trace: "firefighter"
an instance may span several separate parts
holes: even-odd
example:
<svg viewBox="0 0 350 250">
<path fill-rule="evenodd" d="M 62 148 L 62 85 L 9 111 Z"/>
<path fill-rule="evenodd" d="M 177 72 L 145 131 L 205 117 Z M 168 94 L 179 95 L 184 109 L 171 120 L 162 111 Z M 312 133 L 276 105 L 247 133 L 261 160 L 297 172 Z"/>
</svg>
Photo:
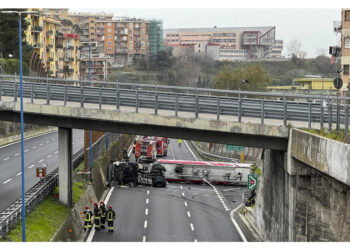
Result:
<svg viewBox="0 0 350 250">
<path fill-rule="evenodd" d="M 114 230 L 113 223 L 115 219 L 115 212 L 116 211 L 112 210 L 112 206 L 108 206 L 108 209 L 106 213 L 108 227 L 108 231 L 111 232 L 115 231 Z"/>
<path fill-rule="evenodd" d="M 182 141 L 182 139 L 178 139 L 178 147 L 181 147 Z"/>
<path fill-rule="evenodd" d="M 85 207 L 84 215 L 85 219 L 84 224 L 84 233 L 86 230 L 87 229 L 91 230 L 92 226 L 92 222 L 91 224 L 92 219 L 92 215 L 93 215 L 88 206 Z"/>
<path fill-rule="evenodd" d="M 106 212 L 106 208 L 104 203 L 102 200 L 100 203 L 100 207 L 101 223 L 101 229 L 105 229 Z"/>
<path fill-rule="evenodd" d="M 95 228 L 98 232 L 100 229 L 100 212 L 98 207 L 98 203 L 96 201 L 94 204 L 94 218 Z"/>
</svg>

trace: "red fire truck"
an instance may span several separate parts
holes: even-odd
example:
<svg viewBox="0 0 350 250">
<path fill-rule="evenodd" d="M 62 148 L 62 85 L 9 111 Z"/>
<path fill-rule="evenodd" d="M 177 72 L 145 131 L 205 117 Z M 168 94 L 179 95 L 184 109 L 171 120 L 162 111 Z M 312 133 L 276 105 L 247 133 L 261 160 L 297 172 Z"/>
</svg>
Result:
<svg viewBox="0 0 350 250">
<path fill-rule="evenodd" d="M 156 139 L 157 145 L 157 156 L 165 156 L 167 155 L 168 149 L 169 139 L 164 137 L 154 137 L 155 141 Z"/>
<path fill-rule="evenodd" d="M 140 139 L 136 141 L 135 148 L 135 158 L 137 162 L 153 162 L 156 160 L 157 150 L 157 142 L 153 140 L 145 139 Z"/>
</svg>

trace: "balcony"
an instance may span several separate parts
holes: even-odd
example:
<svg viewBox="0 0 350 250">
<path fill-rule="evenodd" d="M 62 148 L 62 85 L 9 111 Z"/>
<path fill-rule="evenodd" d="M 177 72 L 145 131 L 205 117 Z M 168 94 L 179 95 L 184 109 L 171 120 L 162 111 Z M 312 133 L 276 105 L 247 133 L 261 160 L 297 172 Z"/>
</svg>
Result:
<svg viewBox="0 0 350 250">
<path fill-rule="evenodd" d="M 69 56 L 65 57 L 64 58 L 64 62 L 73 62 L 74 60 L 74 58 L 72 57 L 67 57 Z"/>
<path fill-rule="evenodd" d="M 64 46 L 64 49 L 69 50 L 73 50 L 74 48 L 74 46 L 72 45 L 68 45 Z"/>
<path fill-rule="evenodd" d="M 47 60 L 47 62 L 53 62 L 55 60 L 51 57 L 50 56 Z"/>
<path fill-rule="evenodd" d="M 34 49 L 38 49 L 42 48 L 42 43 L 35 43 L 33 47 Z"/>
<path fill-rule="evenodd" d="M 46 47 L 46 49 L 52 49 L 53 48 L 53 44 L 47 44 Z"/>
<path fill-rule="evenodd" d="M 47 73 L 49 75 L 53 75 L 55 73 L 51 70 L 48 70 Z"/>
<path fill-rule="evenodd" d="M 50 35 L 48 36 L 53 35 L 53 31 L 51 30 L 50 30 L 46 32 L 46 35 Z"/>
<path fill-rule="evenodd" d="M 334 32 L 341 32 L 342 30 L 342 22 L 340 21 L 334 21 L 333 24 Z"/>
<path fill-rule="evenodd" d="M 43 29 L 42 26 L 34 26 L 32 30 L 32 32 L 42 32 Z"/>
<path fill-rule="evenodd" d="M 63 33 L 59 32 L 56 32 L 56 37 L 63 37 Z"/>
</svg>

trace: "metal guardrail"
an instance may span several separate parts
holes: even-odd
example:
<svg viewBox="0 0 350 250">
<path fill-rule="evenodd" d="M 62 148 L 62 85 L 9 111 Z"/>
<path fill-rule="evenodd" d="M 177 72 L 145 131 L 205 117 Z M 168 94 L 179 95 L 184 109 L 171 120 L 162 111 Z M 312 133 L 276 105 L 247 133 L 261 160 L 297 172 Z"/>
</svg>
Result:
<svg viewBox="0 0 350 250">
<path fill-rule="evenodd" d="M 216 159 L 224 161 L 235 162 L 233 163 L 238 163 L 240 162 L 239 159 L 237 159 L 221 156 L 212 154 L 204 151 L 199 148 L 196 144 L 191 141 L 189 141 L 190 143 L 195 149 L 199 154 L 202 157 L 208 159 Z"/>
<path fill-rule="evenodd" d="M 260 118 L 260 122 L 264 125 L 265 119 L 281 120 L 286 127 L 288 121 L 297 121 L 308 122 L 308 127 L 311 128 L 312 123 L 319 123 L 322 129 L 327 122 L 330 129 L 335 122 L 339 127 L 341 123 L 348 132 L 349 120 L 349 105 L 345 102 L 350 101 L 350 97 L 341 97 L 342 104 L 336 104 L 337 97 L 330 95 L 301 95 L 282 93 L 239 91 L 199 88 L 174 87 L 170 86 L 158 85 L 95 81 L 95 82 L 60 79 L 29 77 L 24 77 L 23 94 L 25 98 L 29 98 L 33 104 L 35 99 L 46 100 L 46 105 L 53 101 L 63 101 L 64 107 L 69 102 L 78 102 L 82 108 L 86 103 L 97 104 L 101 110 L 103 105 L 113 105 L 117 111 L 122 107 L 134 107 L 136 113 L 141 108 L 153 109 L 155 114 L 160 110 L 174 111 L 175 117 L 180 112 L 192 112 L 197 119 L 200 114 L 215 114 L 218 121 L 222 115 L 238 117 L 238 122 L 242 122 L 242 117 Z M 19 79 L 15 76 L 1 75 L 0 80 L 0 101 L 2 96 L 11 96 L 16 102 L 19 95 Z M 293 101 L 303 99 L 308 101 Z"/>
<path fill-rule="evenodd" d="M 58 168 L 52 171 L 52 172 L 42 179 L 29 190 L 25 193 L 26 214 L 30 213 L 45 197 L 57 187 L 58 183 Z M 0 237 L 4 237 L 21 219 L 22 214 L 22 198 L 20 197 L 13 203 L 0 213 Z M 84 153 L 83 148 L 73 155 L 73 168 L 75 168 L 80 164 L 84 157 Z"/>
</svg>

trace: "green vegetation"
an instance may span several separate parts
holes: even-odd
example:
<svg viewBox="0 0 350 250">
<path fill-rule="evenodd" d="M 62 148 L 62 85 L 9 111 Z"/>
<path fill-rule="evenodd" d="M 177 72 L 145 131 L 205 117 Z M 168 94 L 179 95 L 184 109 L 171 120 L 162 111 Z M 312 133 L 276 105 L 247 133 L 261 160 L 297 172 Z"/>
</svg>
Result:
<svg viewBox="0 0 350 250">
<path fill-rule="evenodd" d="M 254 162 L 251 167 L 251 170 L 253 174 L 258 174 L 256 175 L 261 176 L 261 169 L 259 167 L 258 168 Z"/>
<path fill-rule="evenodd" d="M 309 129 L 303 128 L 302 130 L 306 131 L 307 132 L 325 137 L 329 139 L 335 140 L 343 142 L 350 144 L 350 132 L 347 133 L 342 129 L 338 131 L 334 130 L 328 131 L 330 130 L 324 129 L 319 130 L 313 129 Z"/>
</svg>

